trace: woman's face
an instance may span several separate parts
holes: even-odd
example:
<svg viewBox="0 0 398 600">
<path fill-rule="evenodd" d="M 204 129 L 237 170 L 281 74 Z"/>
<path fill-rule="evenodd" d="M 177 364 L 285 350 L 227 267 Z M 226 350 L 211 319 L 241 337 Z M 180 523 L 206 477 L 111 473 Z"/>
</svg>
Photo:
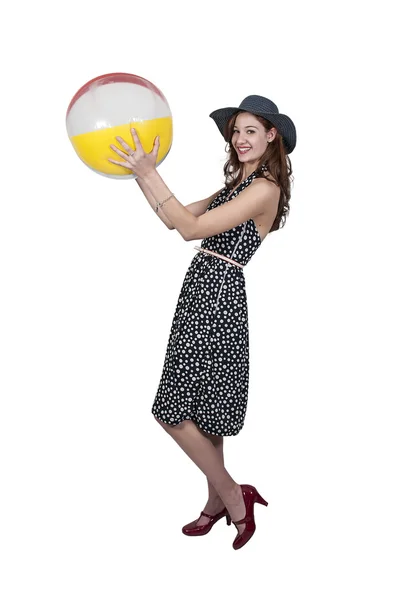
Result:
<svg viewBox="0 0 398 600">
<path fill-rule="evenodd" d="M 245 163 L 257 163 L 264 153 L 267 146 L 266 130 L 262 124 L 250 113 L 239 113 L 235 121 L 231 143 L 237 153 L 240 162 Z"/>
</svg>

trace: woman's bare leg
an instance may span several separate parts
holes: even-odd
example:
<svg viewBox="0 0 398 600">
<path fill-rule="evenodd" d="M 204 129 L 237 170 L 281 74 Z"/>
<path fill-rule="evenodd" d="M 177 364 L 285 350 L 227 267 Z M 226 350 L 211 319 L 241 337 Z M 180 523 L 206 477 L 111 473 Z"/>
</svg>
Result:
<svg viewBox="0 0 398 600">
<path fill-rule="evenodd" d="M 213 444 L 201 431 L 192 420 L 186 420 L 174 427 L 164 423 L 155 417 L 155 418 L 206 476 L 227 509 L 233 521 L 239 520 L 245 517 L 245 506 L 241 489 L 239 484 L 233 480 L 231 476 L 226 470 L 220 453 Z M 240 533 L 244 530 L 245 524 L 237 526 Z"/>
</svg>

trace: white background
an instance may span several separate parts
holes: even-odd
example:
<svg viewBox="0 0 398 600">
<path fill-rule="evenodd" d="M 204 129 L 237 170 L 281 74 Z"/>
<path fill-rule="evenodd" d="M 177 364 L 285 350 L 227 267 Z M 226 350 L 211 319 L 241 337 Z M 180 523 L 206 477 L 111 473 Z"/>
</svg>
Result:
<svg viewBox="0 0 398 600">
<path fill-rule="evenodd" d="M 252 595 L 273 600 L 396 599 L 397 519 L 396 463 L 397 449 L 397 320 L 396 316 L 397 136 L 393 2 L 306 2 L 118 3 L 81 0 L 77 5 L 37 2 L 5 8 L 2 38 L 0 280 L 1 286 L 0 545 L 2 600 L 97 600 L 141 598 L 240 598 Z M 71 97 L 88 79 L 117 70 L 147 77 L 164 92 L 173 113 L 175 142 L 159 171 L 183 205 L 207 197 L 223 185 L 224 143 L 209 113 L 216 108 L 239 104 L 249 93 L 267 96 L 296 123 L 298 138 L 294 152 L 291 212 L 285 227 L 269 236 L 245 270 L 249 307 L 251 364 L 249 406 L 244 430 L 225 442 L 226 467 L 238 482 L 255 484 L 270 506 L 256 506 L 257 533 L 238 553 L 231 549 L 236 530 L 219 523 L 205 538 L 186 538 L 180 527 L 198 516 L 208 498 L 204 476 L 154 420 L 150 412 L 161 374 L 168 335 L 179 291 L 197 241 L 185 242 L 176 231 L 169 231 L 151 210 L 135 182 L 111 180 L 91 172 L 76 156 L 66 134 L 65 113 Z"/>
</svg>

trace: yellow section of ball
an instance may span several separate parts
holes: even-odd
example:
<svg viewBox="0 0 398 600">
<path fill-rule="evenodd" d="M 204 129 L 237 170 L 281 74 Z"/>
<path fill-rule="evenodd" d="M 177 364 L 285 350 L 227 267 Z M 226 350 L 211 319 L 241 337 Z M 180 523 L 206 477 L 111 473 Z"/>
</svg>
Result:
<svg viewBox="0 0 398 600">
<path fill-rule="evenodd" d="M 164 117 L 155 119 L 125 124 L 113 127 L 105 128 L 74 136 L 70 138 L 76 152 L 82 161 L 93 170 L 106 175 L 123 177 L 133 174 L 131 170 L 109 162 L 109 158 L 119 161 L 124 160 L 110 148 L 110 143 L 124 151 L 123 148 L 115 138 L 120 135 L 134 151 L 135 147 L 131 132 L 131 127 L 136 130 L 144 150 L 147 154 L 152 151 L 155 137 L 159 135 L 160 146 L 157 161 L 158 165 L 169 152 L 172 141 L 172 117 Z"/>
</svg>

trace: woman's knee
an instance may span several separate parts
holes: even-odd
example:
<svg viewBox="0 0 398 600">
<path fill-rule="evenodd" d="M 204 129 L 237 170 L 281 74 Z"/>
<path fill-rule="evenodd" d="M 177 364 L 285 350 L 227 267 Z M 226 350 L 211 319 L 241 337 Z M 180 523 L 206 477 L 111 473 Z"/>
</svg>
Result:
<svg viewBox="0 0 398 600">
<path fill-rule="evenodd" d="M 213 444 L 213 445 L 217 446 L 223 443 L 223 437 L 205 432 L 202 430 L 203 435 L 209 439 Z"/>
</svg>

